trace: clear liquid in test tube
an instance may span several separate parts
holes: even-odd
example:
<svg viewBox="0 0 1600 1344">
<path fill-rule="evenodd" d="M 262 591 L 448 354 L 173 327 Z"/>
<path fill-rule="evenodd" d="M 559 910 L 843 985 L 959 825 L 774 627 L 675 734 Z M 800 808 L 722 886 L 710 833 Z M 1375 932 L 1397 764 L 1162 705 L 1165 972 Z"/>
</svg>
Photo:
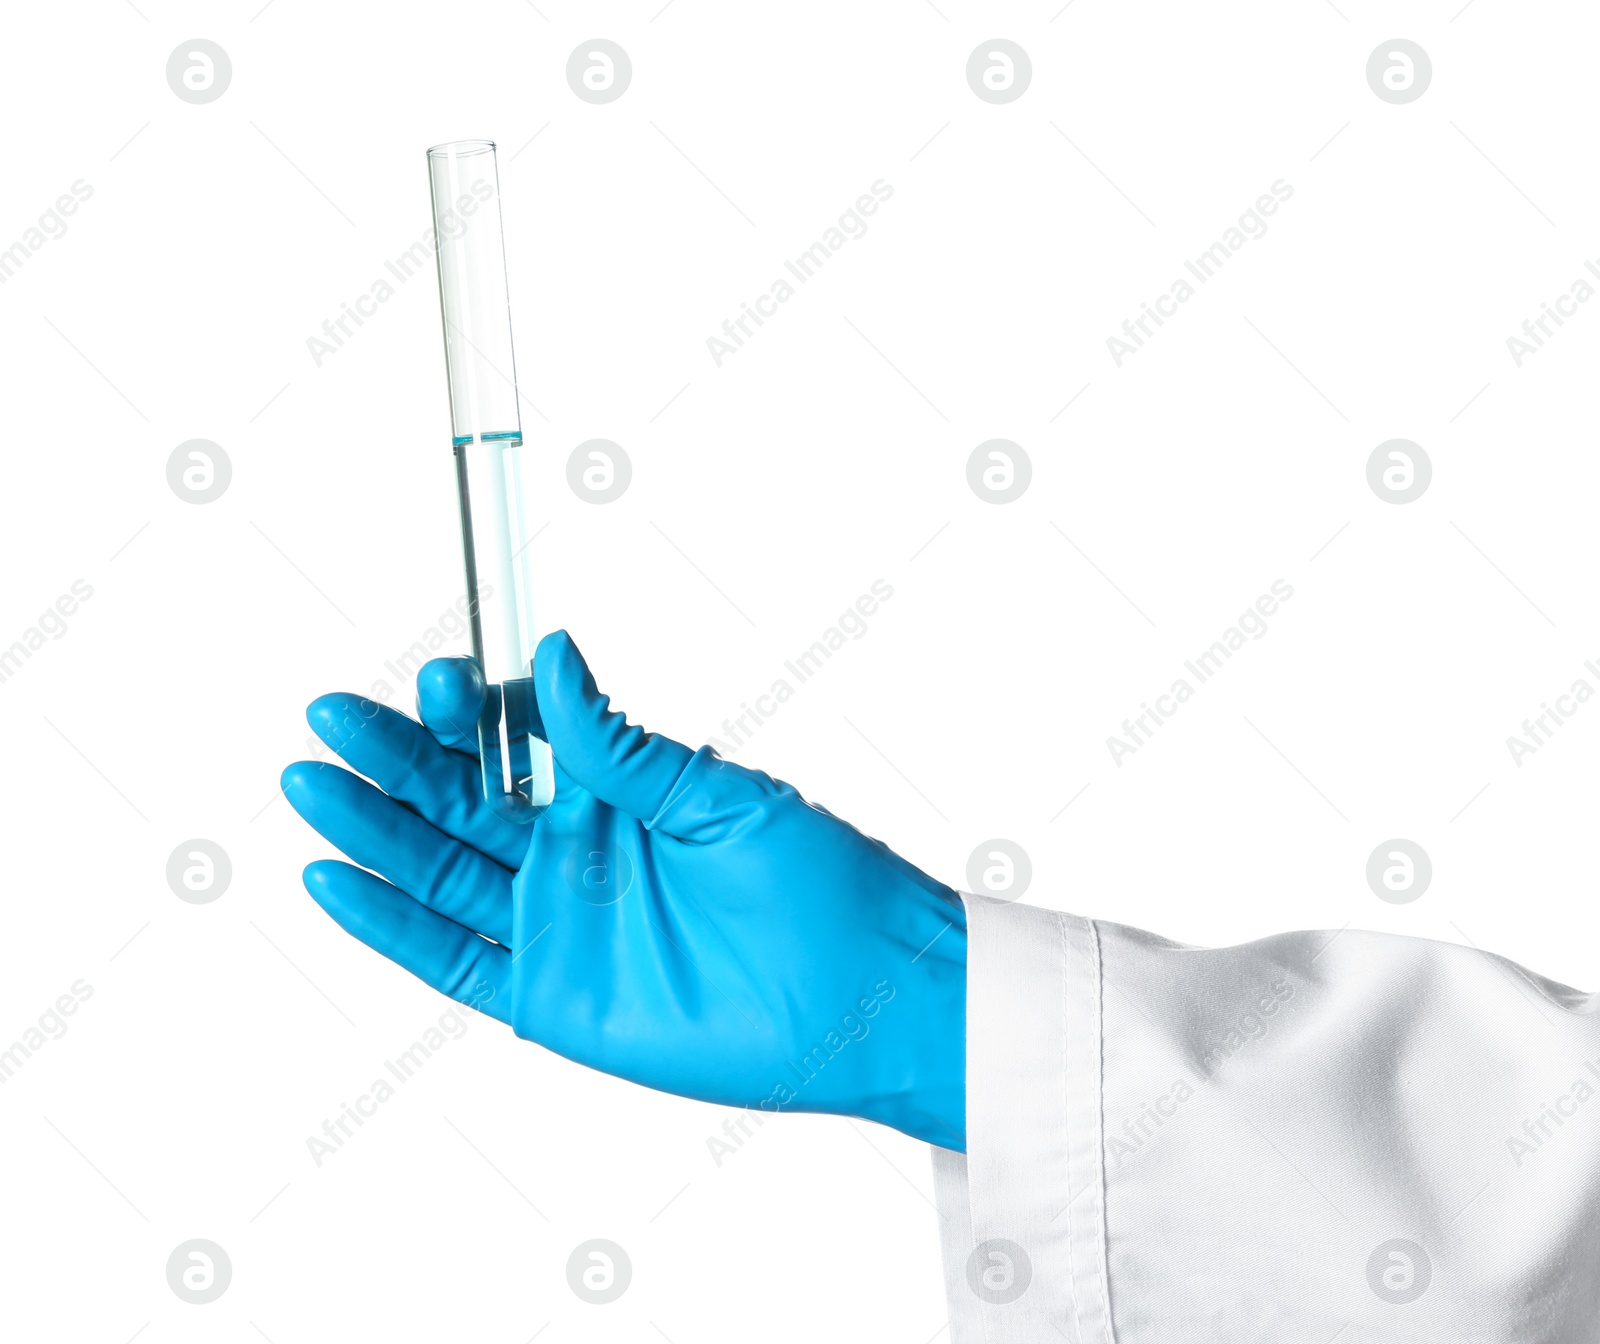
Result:
<svg viewBox="0 0 1600 1344">
<path fill-rule="evenodd" d="M 434 146 L 428 153 L 462 540 L 474 655 L 488 685 L 488 697 L 477 730 L 485 798 L 496 813 L 514 822 L 532 822 L 554 799 L 554 763 L 538 715 L 531 674 L 535 644 L 529 548 L 532 537 L 522 486 L 522 446 L 495 144 L 481 139 Z"/>
</svg>

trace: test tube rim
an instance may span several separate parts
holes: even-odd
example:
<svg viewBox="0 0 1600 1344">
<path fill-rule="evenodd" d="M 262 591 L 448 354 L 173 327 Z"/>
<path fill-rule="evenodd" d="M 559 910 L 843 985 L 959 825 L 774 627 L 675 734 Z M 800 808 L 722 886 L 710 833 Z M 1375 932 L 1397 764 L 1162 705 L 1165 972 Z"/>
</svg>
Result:
<svg viewBox="0 0 1600 1344">
<path fill-rule="evenodd" d="M 463 158 L 496 151 L 496 142 L 489 139 L 469 139 L 442 143 L 430 147 L 427 151 L 428 158 Z"/>
</svg>

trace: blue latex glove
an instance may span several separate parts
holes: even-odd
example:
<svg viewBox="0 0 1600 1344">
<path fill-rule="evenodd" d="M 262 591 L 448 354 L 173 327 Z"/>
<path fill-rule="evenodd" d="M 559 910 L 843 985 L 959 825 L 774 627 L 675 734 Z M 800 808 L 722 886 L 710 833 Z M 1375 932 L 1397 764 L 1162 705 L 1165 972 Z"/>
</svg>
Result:
<svg viewBox="0 0 1600 1344">
<path fill-rule="evenodd" d="M 362 777 L 331 764 L 295 762 L 282 775 L 286 796 L 302 817 L 355 862 L 314 861 L 303 874 L 308 892 L 344 929 L 442 992 L 510 1024 L 517 1034 L 581 1063 L 657 1089 L 721 1104 L 861 1116 L 946 1147 L 965 1150 L 965 916 L 958 895 L 779 780 L 631 725 L 607 705 L 570 636 L 558 630 L 538 646 L 533 672 L 539 709 L 556 764 L 556 802 L 530 827 L 503 821 L 482 800 L 475 729 L 486 688 L 474 661 L 435 659 L 418 676 L 420 723 L 348 693 L 320 697 L 307 710 L 313 729 Z"/>
</svg>

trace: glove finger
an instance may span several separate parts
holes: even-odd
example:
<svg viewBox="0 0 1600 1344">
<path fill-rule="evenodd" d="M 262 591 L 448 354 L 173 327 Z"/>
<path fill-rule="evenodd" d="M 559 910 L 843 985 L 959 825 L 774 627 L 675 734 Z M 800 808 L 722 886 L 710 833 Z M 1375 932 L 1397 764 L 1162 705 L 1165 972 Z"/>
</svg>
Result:
<svg viewBox="0 0 1600 1344">
<path fill-rule="evenodd" d="M 579 650 L 564 629 L 548 634 L 536 648 L 534 678 L 540 711 L 556 761 L 570 778 L 605 802 L 649 825 L 693 754 L 690 747 L 627 723 L 624 713 L 609 709 L 609 698 L 600 692 Z"/>
<path fill-rule="evenodd" d="M 376 871 L 416 901 L 487 938 L 508 945 L 512 932 L 511 872 L 478 851 L 447 836 L 425 820 L 352 772 L 327 764 L 295 762 L 284 770 L 282 782 L 286 798 L 309 824 L 356 863 Z"/>
<path fill-rule="evenodd" d="M 304 870 L 303 881 L 308 893 L 345 931 L 447 996 L 509 1024 L 511 1017 L 511 955 L 505 949 L 421 905 L 399 889 L 368 872 L 337 860 L 315 861 Z"/>
<path fill-rule="evenodd" d="M 443 746 L 469 754 L 476 761 L 478 751 L 477 726 L 485 701 L 486 685 L 481 671 L 474 659 L 465 657 L 449 657 L 430 660 L 418 671 L 416 691 L 418 718 Z"/>
<path fill-rule="evenodd" d="M 529 829 L 497 816 L 485 802 L 476 754 L 469 756 L 440 744 L 438 737 L 407 716 L 353 694 L 337 693 L 321 696 L 307 708 L 307 718 L 314 731 L 352 767 L 378 784 L 389 796 L 401 800 L 440 829 L 513 869 L 520 865 L 529 844 Z"/>
</svg>

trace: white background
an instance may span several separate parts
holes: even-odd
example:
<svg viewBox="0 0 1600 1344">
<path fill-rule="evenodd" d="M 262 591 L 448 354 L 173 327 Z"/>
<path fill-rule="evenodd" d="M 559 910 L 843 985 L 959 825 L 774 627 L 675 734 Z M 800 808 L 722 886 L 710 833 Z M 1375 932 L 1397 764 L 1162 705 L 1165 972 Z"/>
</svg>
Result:
<svg viewBox="0 0 1600 1344">
<path fill-rule="evenodd" d="M 78 979 L 94 993 L 0 1088 L 4 1334 L 58 1340 L 809 1340 L 821 1330 L 925 1344 L 945 1322 L 926 1148 L 890 1131 L 825 1117 L 771 1123 L 718 1169 L 705 1146 L 727 1113 L 584 1072 L 479 1017 L 320 1169 L 305 1144 L 447 1005 L 338 930 L 301 891 L 300 867 L 329 851 L 276 795 L 279 768 L 307 750 L 302 705 L 326 689 L 412 691 L 384 669 L 462 594 L 435 283 L 425 271 L 318 368 L 306 343 L 429 227 L 425 146 L 477 135 L 498 140 L 534 509 L 543 625 L 569 627 L 617 703 L 652 728 L 702 743 L 879 578 L 893 599 L 741 752 L 955 886 L 980 841 L 1008 837 L 1032 857 L 1031 900 L 1214 945 L 1299 927 L 1383 929 L 1493 948 L 1567 983 L 1596 984 L 1595 706 L 1517 767 L 1505 739 L 1600 657 L 1593 601 L 1596 303 L 1517 368 L 1505 341 L 1600 255 L 1593 161 L 1595 20 L 1578 6 L 1305 0 L 1241 6 L 930 2 L 754 7 L 702 0 L 378 5 L 97 3 L 8 7 L 0 86 L 8 138 L 0 249 L 81 178 L 94 194 L 0 289 L 7 442 L 0 647 L 81 579 L 94 594 L 0 689 L 7 886 L 0 952 L 0 1046 L 20 1037 Z M 1117 766 L 1105 741 L 1279 578 L 1295 597 L 1149 744 Z M 705 343 L 880 177 L 894 194 L 857 238 L 720 369 Z M 1138 354 L 1116 367 L 1105 342 L 1280 178 L 1293 198 Z M 589 1307 L 566 1287 L 567 1254 L 591 1236 L 626 1247 L 635 1280 L 614 1306 Z M 234 1264 L 228 1293 L 196 1308 L 167 1288 L 167 1255 L 192 1236 L 221 1243 Z M 635 478 L 615 504 L 589 505 L 565 484 L 572 447 L 597 436 L 623 444 Z M 968 53 L 998 35 L 1029 51 L 1033 83 L 1010 105 L 981 102 L 964 78 Z M 581 102 L 564 77 L 569 52 L 598 35 L 628 50 L 633 83 L 609 106 Z M 1421 900 L 1392 906 L 1366 885 L 1367 855 L 1392 836 L 1422 845 L 1435 873 Z M 173 48 L 198 35 L 230 53 L 232 85 L 207 106 L 174 97 L 163 73 Z M 1384 503 L 1365 480 L 1372 448 L 1398 436 L 1423 445 L 1435 474 L 1417 503 Z M 984 503 L 965 481 L 973 447 L 997 436 L 1023 445 L 1033 484 L 1015 504 Z M 195 836 L 227 851 L 233 881 L 213 904 L 179 902 L 164 877 L 169 854 Z M 166 460 L 188 438 L 222 444 L 234 478 L 216 503 L 191 505 L 167 487 Z M 1427 94 L 1395 107 L 1367 87 L 1368 53 L 1402 35 L 1432 56 Z"/>
</svg>

